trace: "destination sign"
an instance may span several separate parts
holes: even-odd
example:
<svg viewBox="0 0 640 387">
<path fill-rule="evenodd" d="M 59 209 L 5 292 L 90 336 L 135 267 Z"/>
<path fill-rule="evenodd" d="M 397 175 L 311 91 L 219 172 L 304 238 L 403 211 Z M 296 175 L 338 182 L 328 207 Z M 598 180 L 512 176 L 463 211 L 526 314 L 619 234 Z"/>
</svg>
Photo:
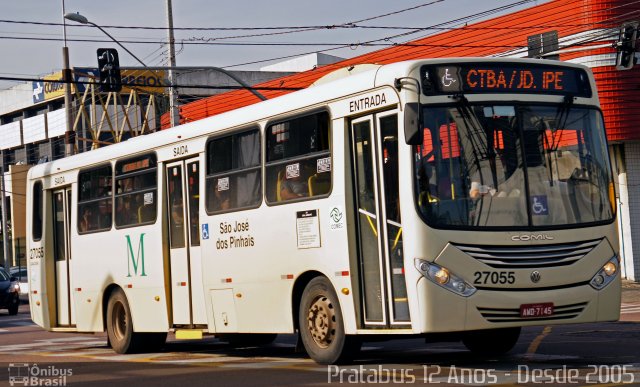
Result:
<svg viewBox="0 0 640 387">
<path fill-rule="evenodd" d="M 117 164 L 116 169 L 116 175 L 119 175 L 134 172 L 145 169 L 151 168 L 156 166 L 156 161 L 154 155 L 146 155 L 134 159 L 128 160 L 123 163 Z"/>
<path fill-rule="evenodd" d="M 592 97 L 588 76 L 584 70 L 570 67 L 553 66 L 525 63 L 521 64 L 513 63 L 464 63 L 460 64 L 433 66 L 423 66 L 422 71 L 423 92 L 427 95 L 442 94 L 477 93 L 520 93 L 570 95 L 580 97 Z"/>
<path fill-rule="evenodd" d="M 133 172 L 141 169 L 145 169 L 149 167 L 149 158 L 144 158 L 146 159 L 130 162 L 122 165 L 122 172 L 125 173 Z"/>
</svg>

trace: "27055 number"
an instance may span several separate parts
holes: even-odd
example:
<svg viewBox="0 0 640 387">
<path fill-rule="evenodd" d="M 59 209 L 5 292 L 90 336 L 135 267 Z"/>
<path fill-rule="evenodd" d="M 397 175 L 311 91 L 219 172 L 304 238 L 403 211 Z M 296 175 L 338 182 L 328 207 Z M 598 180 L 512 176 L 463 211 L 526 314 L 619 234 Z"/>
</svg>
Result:
<svg viewBox="0 0 640 387">
<path fill-rule="evenodd" d="M 515 284 L 515 273 L 510 271 L 506 272 L 478 271 L 474 273 L 474 284 Z"/>
</svg>

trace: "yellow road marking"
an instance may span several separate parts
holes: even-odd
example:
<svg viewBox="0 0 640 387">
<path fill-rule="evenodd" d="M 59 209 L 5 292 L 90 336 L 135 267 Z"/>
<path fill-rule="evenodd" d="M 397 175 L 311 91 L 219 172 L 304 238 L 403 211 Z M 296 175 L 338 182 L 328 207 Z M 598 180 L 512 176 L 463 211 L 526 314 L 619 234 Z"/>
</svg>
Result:
<svg viewBox="0 0 640 387">
<path fill-rule="evenodd" d="M 543 330 L 541 334 L 539 335 L 532 341 L 527 350 L 527 356 L 529 356 L 534 355 L 542 341 L 547 335 L 551 333 L 552 329 L 552 327 L 550 326 L 546 326 Z"/>
</svg>

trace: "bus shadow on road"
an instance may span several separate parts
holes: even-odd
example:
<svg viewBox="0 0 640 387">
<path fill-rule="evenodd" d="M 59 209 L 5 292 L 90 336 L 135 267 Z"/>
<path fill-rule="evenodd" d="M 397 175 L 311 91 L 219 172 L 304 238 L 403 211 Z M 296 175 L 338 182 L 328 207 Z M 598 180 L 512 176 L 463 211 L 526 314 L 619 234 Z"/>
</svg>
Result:
<svg viewBox="0 0 640 387">
<path fill-rule="evenodd" d="M 217 355 L 236 358 L 254 358 L 263 357 L 289 359 L 298 359 L 307 357 L 305 353 L 296 350 L 296 339 L 295 335 L 279 335 L 277 339 L 272 343 L 264 345 L 235 344 L 224 341 L 213 336 L 207 337 L 202 340 L 193 341 L 187 340 L 168 340 L 163 349 L 163 352 L 194 353 L 213 355 Z"/>
</svg>

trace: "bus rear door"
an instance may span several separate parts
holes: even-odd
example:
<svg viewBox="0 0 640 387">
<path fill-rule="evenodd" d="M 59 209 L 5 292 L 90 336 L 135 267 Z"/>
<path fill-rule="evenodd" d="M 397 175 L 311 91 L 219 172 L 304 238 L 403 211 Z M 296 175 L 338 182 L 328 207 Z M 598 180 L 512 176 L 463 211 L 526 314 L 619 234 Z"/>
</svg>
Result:
<svg viewBox="0 0 640 387">
<path fill-rule="evenodd" d="M 75 325 L 75 313 L 74 306 L 71 295 L 71 256 L 70 243 L 71 199 L 72 192 L 70 188 L 53 191 L 53 219 L 55 274 L 56 308 L 56 320 L 57 326 L 63 327 L 67 327 Z"/>
<path fill-rule="evenodd" d="M 199 225 L 200 173 L 200 165 L 197 157 L 172 163 L 166 165 L 167 201 L 169 220 L 170 273 L 173 319 L 173 325 L 186 325 L 190 326 L 207 324 L 205 309 L 202 278 Z"/>
</svg>

